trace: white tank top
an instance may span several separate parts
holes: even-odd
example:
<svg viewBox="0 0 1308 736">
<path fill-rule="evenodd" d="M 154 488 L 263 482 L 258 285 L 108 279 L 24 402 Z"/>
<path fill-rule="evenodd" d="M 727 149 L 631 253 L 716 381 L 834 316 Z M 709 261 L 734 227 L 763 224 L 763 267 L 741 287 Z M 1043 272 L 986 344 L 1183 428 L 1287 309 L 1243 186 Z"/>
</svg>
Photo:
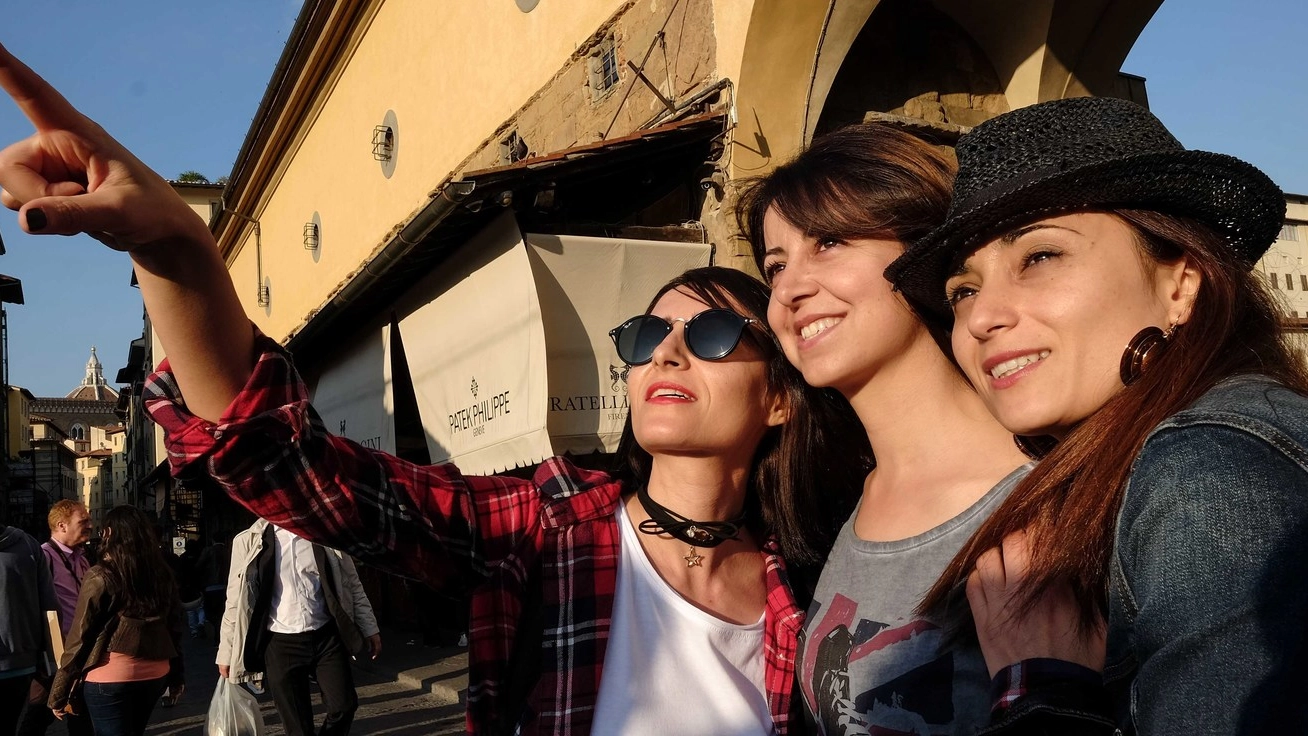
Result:
<svg viewBox="0 0 1308 736">
<path fill-rule="evenodd" d="M 617 514 L 622 537 L 610 639 L 604 661 L 592 734 L 596 736 L 720 736 L 772 734 L 774 729 L 765 693 L 764 620 L 746 625 L 727 623 L 687 602 L 661 578 L 646 555 L 622 504 Z"/>
</svg>

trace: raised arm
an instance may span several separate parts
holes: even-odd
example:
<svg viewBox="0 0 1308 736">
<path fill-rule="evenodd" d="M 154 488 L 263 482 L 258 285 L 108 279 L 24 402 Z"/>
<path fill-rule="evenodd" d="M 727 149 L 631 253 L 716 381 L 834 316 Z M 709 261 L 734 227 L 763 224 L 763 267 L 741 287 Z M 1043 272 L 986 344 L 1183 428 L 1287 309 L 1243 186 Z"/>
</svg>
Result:
<svg viewBox="0 0 1308 736">
<path fill-rule="evenodd" d="M 146 308 L 191 410 L 198 416 L 215 421 L 245 383 L 253 364 L 252 331 L 210 232 L 163 178 L 156 174 L 94 122 L 79 112 L 41 77 L 0 46 L 0 84 L 36 129 L 34 134 L 0 151 L 0 202 L 19 213 L 19 224 L 27 233 L 69 235 L 83 233 L 131 256 Z"/>
</svg>

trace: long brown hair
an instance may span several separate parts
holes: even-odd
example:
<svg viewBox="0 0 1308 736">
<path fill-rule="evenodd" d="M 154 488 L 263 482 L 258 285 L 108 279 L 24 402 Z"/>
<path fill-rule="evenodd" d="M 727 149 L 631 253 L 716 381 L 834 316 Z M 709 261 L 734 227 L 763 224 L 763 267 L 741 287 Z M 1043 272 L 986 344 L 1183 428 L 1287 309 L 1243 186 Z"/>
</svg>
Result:
<svg viewBox="0 0 1308 736">
<path fill-rule="evenodd" d="M 1188 321 L 1174 333 L 1163 352 L 1139 379 L 1122 389 L 1058 443 L 971 538 L 928 593 L 920 609 L 938 620 L 956 624 L 967 612 L 961 589 L 981 554 L 1000 545 L 1006 535 L 1024 528 L 1030 536 L 1031 559 L 1028 580 L 1017 599 L 1019 611 L 1029 611 L 1052 584 L 1070 582 L 1086 627 L 1106 612 L 1108 567 L 1114 545 L 1115 523 L 1134 461 L 1155 425 L 1190 405 L 1224 378 L 1239 374 L 1266 374 L 1300 393 L 1308 394 L 1308 374 L 1284 339 L 1278 305 L 1260 280 L 1215 231 L 1197 221 L 1144 210 L 1111 210 L 1133 230 L 1143 255 L 1156 262 L 1168 262 L 1185 255 L 1200 272 L 1200 285 Z"/>
<path fill-rule="evenodd" d="M 785 559 L 797 569 L 821 564 L 858 497 L 863 478 L 871 466 L 871 452 L 861 425 L 846 401 L 833 390 L 812 388 L 786 359 L 779 343 L 766 324 L 769 294 L 761 282 L 740 270 L 721 267 L 692 268 L 664 285 L 651 300 L 647 312 L 668 292 L 680 288 L 712 307 L 728 309 L 758 321 L 757 329 L 747 328 L 744 336 L 761 351 L 767 363 L 767 383 L 771 391 L 786 399 L 790 416 L 782 426 L 770 428 L 755 451 L 746 506 L 755 531 L 776 536 Z M 647 483 L 653 458 L 635 440 L 629 414 L 617 453 L 626 460 L 632 483 Z"/>
<path fill-rule="evenodd" d="M 153 524 L 143 512 L 134 507 L 123 505 L 111 509 L 104 517 L 102 526 L 106 534 L 101 552 L 100 566 L 105 574 L 108 590 L 121 613 L 133 617 L 164 616 L 178 594 L 174 576 L 163 556 L 159 539 Z"/>
</svg>

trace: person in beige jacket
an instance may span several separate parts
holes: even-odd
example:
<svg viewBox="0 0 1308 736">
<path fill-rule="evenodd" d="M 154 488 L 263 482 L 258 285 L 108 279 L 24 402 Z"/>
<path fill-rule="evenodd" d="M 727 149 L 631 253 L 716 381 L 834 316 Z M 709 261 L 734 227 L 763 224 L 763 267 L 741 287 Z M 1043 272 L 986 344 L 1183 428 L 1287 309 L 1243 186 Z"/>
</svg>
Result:
<svg viewBox="0 0 1308 736">
<path fill-rule="evenodd" d="M 310 674 L 317 680 L 328 713 L 319 734 L 331 736 L 348 734 L 358 702 L 348 659 L 366 654 L 375 659 L 382 649 L 379 628 L 352 559 L 339 551 L 314 544 L 261 519 L 233 539 L 226 605 L 220 628 L 217 662 L 220 674 L 234 683 L 250 682 L 262 674 L 289 736 L 315 734 L 309 690 Z"/>
</svg>

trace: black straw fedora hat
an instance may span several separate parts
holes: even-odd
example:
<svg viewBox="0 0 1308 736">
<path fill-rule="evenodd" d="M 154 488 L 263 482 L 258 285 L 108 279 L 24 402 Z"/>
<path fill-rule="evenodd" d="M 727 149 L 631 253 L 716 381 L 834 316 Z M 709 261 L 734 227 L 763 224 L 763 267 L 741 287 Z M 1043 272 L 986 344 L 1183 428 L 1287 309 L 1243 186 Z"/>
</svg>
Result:
<svg viewBox="0 0 1308 736">
<path fill-rule="evenodd" d="M 961 252 L 980 244 L 980 239 L 1053 213 L 1100 208 L 1148 209 L 1191 218 L 1213 227 L 1250 266 L 1270 247 L 1283 224 L 1286 208 L 1284 194 L 1262 171 L 1232 156 L 1201 151 L 1187 151 L 1149 111 L 1133 103 L 1114 98 L 1074 98 L 1036 104 L 992 118 L 961 138 L 957 146 L 959 170 L 946 222 L 908 248 L 886 271 L 886 277 L 912 301 L 932 315 L 950 317 L 943 288 L 951 265 Z"/>
</svg>

